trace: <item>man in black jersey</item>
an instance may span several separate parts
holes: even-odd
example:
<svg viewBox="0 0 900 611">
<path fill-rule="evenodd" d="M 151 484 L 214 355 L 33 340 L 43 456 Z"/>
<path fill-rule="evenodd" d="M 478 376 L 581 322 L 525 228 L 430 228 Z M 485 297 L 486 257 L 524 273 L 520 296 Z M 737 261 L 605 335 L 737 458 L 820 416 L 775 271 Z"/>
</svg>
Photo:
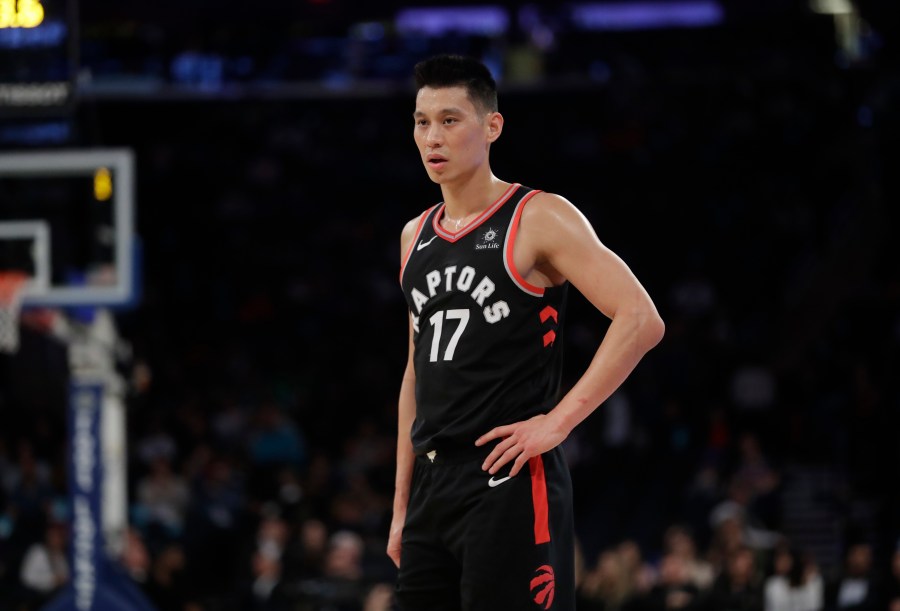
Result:
<svg viewBox="0 0 900 611">
<path fill-rule="evenodd" d="M 647 293 L 622 260 L 601 244 L 586 218 L 566 199 L 495 178 L 489 164 L 490 146 L 502 133 L 503 119 L 497 108 L 496 86 L 488 70 L 476 60 L 455 56 L 440 56 L 418 63 L 414 137 L 429 177 L 441 187 L 443 200 L 408 223 L 401 235 L 401 283 L 409 308 L 409 357 L 400 392 L 396 487 L 388 553 L 399 568 L 397 599 L 402 610 L 574 610 L 574 538 L 570 478 L 559 445 L 577 425 L 614 392 L 646 352 L 660 341 L 665 327 Z M 585 374 L 560 398 L 560 358 L 566 289 L 570 283 L 613 322 Z"/>
</svg>

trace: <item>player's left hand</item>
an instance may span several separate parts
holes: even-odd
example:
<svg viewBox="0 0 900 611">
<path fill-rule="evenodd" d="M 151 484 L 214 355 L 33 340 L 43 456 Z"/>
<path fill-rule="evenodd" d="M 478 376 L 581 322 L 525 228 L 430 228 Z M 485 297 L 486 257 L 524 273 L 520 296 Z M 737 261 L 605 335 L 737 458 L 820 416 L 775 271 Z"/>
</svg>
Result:
<svg viewBox="0 0 900 611">
<path fill-rule="evenodd" d="M 475 445 L 480 446 L 494 439 L 502 439 L 485 459 L 482 469 L 494 474 L 508 462 L 515 460 L 509 476 L 516 476 L 530 458 L 544 453 L 556 447 L 567 437 L 567 432 L 561 430 L 550 416 L 541 414 L 528 420 L 497 427 L 476 440 Z"/>
</svg>

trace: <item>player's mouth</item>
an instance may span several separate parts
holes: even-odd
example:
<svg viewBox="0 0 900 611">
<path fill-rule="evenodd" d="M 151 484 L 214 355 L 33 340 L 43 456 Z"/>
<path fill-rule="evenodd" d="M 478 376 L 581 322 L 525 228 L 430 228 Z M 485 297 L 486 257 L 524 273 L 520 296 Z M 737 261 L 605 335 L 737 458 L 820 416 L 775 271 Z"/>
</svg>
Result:
<svg viewBox="0 0 900 611">
<path fill-rule="evenodd" d="M 440 169 L 444 167 L 447 163 L 447 159 L 441 155 L 433 154 L 429 154 L 426 158 L 426 162 L 428 166 L 434 169 Z"/>
</svg>

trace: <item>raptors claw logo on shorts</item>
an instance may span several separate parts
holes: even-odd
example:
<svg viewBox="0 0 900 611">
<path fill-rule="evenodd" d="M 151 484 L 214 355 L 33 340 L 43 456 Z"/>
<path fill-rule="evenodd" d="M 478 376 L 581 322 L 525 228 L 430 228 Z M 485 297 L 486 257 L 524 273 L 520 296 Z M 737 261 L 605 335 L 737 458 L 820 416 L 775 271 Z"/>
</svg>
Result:
<svg viewBox="0 0 900 611">
<path fill-rule="evenodd" d="M 555 587 L 555 580 L 553 568 L 549 565 L 542 565 L 535 571 L 535 575 L 530 582 L 530 587 L 534 602 L 543 610 L 547 610 L 551 608 L 554 599 Z"/>
</svg>

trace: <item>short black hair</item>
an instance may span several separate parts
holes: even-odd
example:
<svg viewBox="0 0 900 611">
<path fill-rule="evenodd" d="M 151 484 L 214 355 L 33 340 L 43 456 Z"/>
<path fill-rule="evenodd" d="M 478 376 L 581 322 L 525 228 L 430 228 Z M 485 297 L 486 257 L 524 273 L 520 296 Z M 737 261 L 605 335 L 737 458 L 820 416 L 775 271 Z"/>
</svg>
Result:
<svg viewBox="0 0 900 611">
<path fill-rule="evenodd" d="M 498 107 L 496 82 L 487 67 L 481 62 L 476 59 L 459 55 L 443 54 L 422 61 L 416 64 L 414 71 L 417 90 L 427 87 L 438 88 L 443 88 L 460 86 L 465 88 L 470 99 L 476 107 L 486 112 L 497 112 Z"/>
</svg>

